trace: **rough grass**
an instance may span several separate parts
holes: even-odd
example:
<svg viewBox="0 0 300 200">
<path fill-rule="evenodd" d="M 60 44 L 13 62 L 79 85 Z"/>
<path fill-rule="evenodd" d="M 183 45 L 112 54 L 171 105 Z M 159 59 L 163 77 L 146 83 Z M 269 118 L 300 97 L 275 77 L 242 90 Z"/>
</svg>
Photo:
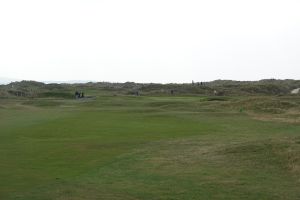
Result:
<svg viewBox="0 0 300 200">
<path fill-rule="evenodd" d="M 199 97 L 132 97 L 128 96 L 100 97 L 96 99 L 79 101 L 72 100 L 50 99 L 13 100 L 1 99 L 0 117 L 0 199 L 60 200 L 65 199 L 79 200 L 84 199 L 282 199 L 298 199 L 300 195 L 299 189 L 300 185 L 300 124 L 275 120 L 279 116 L 285 119 L 290 119 L 298 113 L 299 98 L 261 97 L 257 100 L 234 97 L 229 98 Z M 257 111 L 257 105 L 268 107 L 280 107 L 284 112 L 277 114 L 266 112 L 262 109 Z M 252 112 L 257 116 L 271 116 L 267 120 L 253 119 Z M 241 113 L 240 107 L 245 107 Z"/>
</svg>

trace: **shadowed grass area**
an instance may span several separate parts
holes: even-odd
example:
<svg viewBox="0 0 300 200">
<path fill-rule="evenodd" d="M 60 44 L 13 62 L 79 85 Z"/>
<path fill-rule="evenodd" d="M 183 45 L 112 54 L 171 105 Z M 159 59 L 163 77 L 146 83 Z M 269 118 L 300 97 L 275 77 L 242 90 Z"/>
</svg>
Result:
<svg viewBox="0 0 300 200">
<path fill-rule="evenodd" d="M 89 100 L 35 99 L 29 100 L 4 100 L 0 109 L 0 199 L 148 199 L 299 199 L 300 175 L 300 124 L 274 121 L 271 117 L 268 121 L 256 120 L 247 112 L 254 112 L 258 115 L 250 100 L 234 97 L 230 98 L 194 97 L 139 97 L 121 96 L 111 97 L 107 96 Z M 298 100 L 293 98 L 283 100 L 279 98 L 275 101 L 288 101 L 280 108 L 285 112 L 279 115 L 286 119 L 285 113 L 292 109 L 298 109 Z M 266 104 L 260 104 L 268 107 L 274 99 L 265 98 Z M 243 106 L 247 108 L 244 113 L 238 109 Z"/>
</svg>

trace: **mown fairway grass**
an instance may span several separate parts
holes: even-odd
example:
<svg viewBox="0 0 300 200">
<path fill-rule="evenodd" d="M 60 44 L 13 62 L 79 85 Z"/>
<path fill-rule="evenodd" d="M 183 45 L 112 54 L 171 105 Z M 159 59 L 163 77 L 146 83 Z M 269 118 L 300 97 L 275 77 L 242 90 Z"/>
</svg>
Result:
<svg viewBox="0 0 300 200">
<path fill-rule="evenodd" d="M 116 96 L 82 100 L 37 99 L 28 100 L 2 99 L 0 110 L 0 199 L 52 200 L 73 199 L 192 199 L 300 199 L 300 124 L 268 120 L 257 120 L 236 107 L 240 98 L 216 99 L 205 97 L 138 97 Z"/>
</svg>

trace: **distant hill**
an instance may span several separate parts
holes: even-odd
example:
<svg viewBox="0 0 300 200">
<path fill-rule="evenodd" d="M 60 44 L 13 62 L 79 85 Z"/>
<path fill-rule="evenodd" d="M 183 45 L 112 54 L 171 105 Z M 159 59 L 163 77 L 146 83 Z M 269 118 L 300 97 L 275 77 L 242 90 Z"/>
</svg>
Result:
<svg viewBox="0 0 300 200">
<path fill-rule="evenodd" d="M 99 82 L 77 83 L 52 83 L 46 84 L 41 82 L 31 81 L 17 81 L 4 85 L 0 85 L 0 93 L 1 97 L 45 97 L 68 98 L 73 98 L 75 91 L 82 91 L 90 93 L 94 95 L 174 95 L 178 96 L 183 95 L 211 95 L 228 96 L 236 95 L 234 96 L 243 95 L 291 95 L 291 91 L 297 88 L 300 88 L 300 80 L 293 80 L 289 79 L 285 80 L 265 79 L 266 80 L 254 81 L 244 81 L 222 80 L 217 80 L 209 82 L 199 82 L 180 84 L 169 84 L 147 83 L 139 83 L 129 82 L 121 83 Z"/>
</svg>

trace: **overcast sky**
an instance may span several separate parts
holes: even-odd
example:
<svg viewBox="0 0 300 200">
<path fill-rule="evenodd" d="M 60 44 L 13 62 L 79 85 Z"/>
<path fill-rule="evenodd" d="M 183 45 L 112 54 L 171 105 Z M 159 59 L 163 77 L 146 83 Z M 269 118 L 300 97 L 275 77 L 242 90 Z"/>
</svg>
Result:
<svg viewBox="0 0 300 200">
<path fill-rule="evenodd" d="M 127 81 L 144 82 L 179 82 L 204 81 L 219 79 L 254 80 L 269 78 L 292 79 L 300 79 L 300 0 L 198 0 L 184 0 L 180 1 L 172 0 L 104 0 L 0 0 L 0 77 L 5 77 L 43 81 L 84 80 L 123 82 Z"/>
</svg>

